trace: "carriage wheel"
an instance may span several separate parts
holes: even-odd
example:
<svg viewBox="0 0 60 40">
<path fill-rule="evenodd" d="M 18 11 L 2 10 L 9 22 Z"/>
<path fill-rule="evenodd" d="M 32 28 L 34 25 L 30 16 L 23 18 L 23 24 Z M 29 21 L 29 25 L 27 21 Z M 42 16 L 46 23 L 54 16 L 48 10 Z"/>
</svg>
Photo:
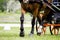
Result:
<svg viewBox="0 0 60 40">
<path fill-rule="evenodd" d="M 55 34 L 54 33 L 54 29 L 55 31 L 54 26 L 51 26 L 49 27 L 51 35 Z"/>
<path fill-rule="evenodd" d="M 58 34 L 59 30 L 58 26 L 51 27 L 50 25 L 50 31 L 51 35 L 55 34 L 56 36 Z"/>
<path fill-rule="evenodd" d="M 56 26 L 50 26 L 50 31 L 51 35 L 55 34 L 54 31 L 55 33 L 55 28 L 54 27 Z"/>
<path fill-rule="evenodd" d="M 51 26 L 49 27 L 51 35 L 53 35 L 53 31 L 52 30 L 53 28 Z"/>
</svg>

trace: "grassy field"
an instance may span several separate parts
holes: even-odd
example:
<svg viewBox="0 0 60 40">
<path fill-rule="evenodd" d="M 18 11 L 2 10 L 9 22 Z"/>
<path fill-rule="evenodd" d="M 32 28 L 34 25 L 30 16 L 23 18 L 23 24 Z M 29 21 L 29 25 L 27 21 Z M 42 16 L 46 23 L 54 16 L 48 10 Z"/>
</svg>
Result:
<svg viewBox="0 0 60 40">
<path fill-rule="evenodd" d="M 47 34 L 38 36 L 36 34 L 36 30 L 35 33 L 33 36 L 29 36 L 29 35 L 31 28 L 30 27 L 26 27 L 24 28 L 25 32 L 25 37 L 20 37 L 19 35 L 19 31 L 20 31 L 19 27 L 11 27 L 11 30 L 4 30 L 4 28 L 2 27 L 0 27 L 0 40 L 60 40 L 60 34 L 58 35 L 51 35 L 49 31 L 49 28 L 47 28 L 46 33 Z M 19 22 L 20 18 L 20 14 L 16 14 L 10 13 L 12 14 L 8 13 L 3 13 L 5 12 L 1 13 L 0 14 L 0 25 L 2 23 L 6 23 L 4 24 L 9 23 L 13 23 L 11 24 L 15 23 L 13 24 L 17 23 L 21 23 Z M 26 17 L 25 20 L 27 20 L 29 22 L 31 20 L 30 15 L 27 14 L 25 17 Z M 28 16 L 28 17 L 27 18 L 27 16 Z M 27 19 L 28 18 L 30 19 Z M 26 22 L 25 21 L 25 23 L 26 23 Z"/>
<path fill-rule="evenodd" d="M 48 32 L 47 30 L 45 35 L 43 35 L 37 36 L 35 31 L 35 34 L 33 36 L 29 36 L 30 30 L 32 28 L 28 27 L 25 27 L 25 37 L 19 37 L 19 28 L 17 27 L 12 27 L 11 30 L 5 31 L 7 30 L 3 30 L 3 27 L 0 27 L 0 40 L 60 40 L 60 35 L 50 35 L 49 30 L 47 28 Z"/>
</svg>

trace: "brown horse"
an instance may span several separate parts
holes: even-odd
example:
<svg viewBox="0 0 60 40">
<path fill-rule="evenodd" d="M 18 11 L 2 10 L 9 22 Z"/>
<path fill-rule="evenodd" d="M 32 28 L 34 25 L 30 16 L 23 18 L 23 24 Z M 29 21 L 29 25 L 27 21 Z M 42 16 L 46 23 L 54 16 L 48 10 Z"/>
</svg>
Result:
<svg viewBox="0 0 60 40">
<path fill-rule="evenodd" d="M 27 12 L 29 12 L 33 15 L 32 24 L 31 34 L 34 34 L 34 30 L 35 18 L 37 17 L 38 20 L 40 25 L 41 25 L 41 29 L 42 27 L 42 20 L 39 14 L 39 13 L 41 9 L 41 8 L 46 11 L 44 12 L 46 13 L 42 15 L 44 15 L 43 18 L 43 19 L 46 18 L 47 12 L 47 10 L 49 14 L 50 10 L 47 9 L 45 10 L 46 6 L 44 3 L 44 6 L 40 0 L 37 1 L 37 0 L 32 1 L 34 0 L 19 0 L 21 4 L 21 8 L 22 6 L 21 11 L 22 13 L 20 19 L 21 23 L 20 32 L 20 36 L 24 36 L 24 29 L 23 25 L 24 21 L 24 14 Z M 38 34 L 42 33 L 41 32 L 41 31 L 42 30 L 38 31 Z M 51 2 L 51 0 L 48 0 L 48 2 Z"/>
<path fill-rule="evenodd" d="M 44 23 L 43 23 L 44 20 L 47 20 L 48 22 L 50 22 L 50 19 L 48 17 L 52 17 L 50 15 L 53 15 L 51 9 L 47 7 L 45 3 L 43 3 L 43 5 L 41 9 L 44 10 L 44 13 L 42 13 L 42 14 L 40 13 L 40 17 L 42 21 L 41 22 L 43 26 Z M 45 35 L 46 28 L 44 26 L 42 30 Z M 48 3 L 52 3 L 52 0 L 48 0 Z M 50 32 L 51 32 L 51 29 Z M 37 27 L 36 27 L 37 28 Z M 36 29 L 37 30 L 37 29 Z M 51 34 L 52 34 L 52 33 Z"/>
<path fill-rule="evenodd" d="M 37 17 L 38 22 L 39 20 L 39 26 L 40 24 L 42 29 L 42 23 L 43 21 L 47 16 L 50 12 L 51 9 L 45 7 L 47 6 L 43 5 L 45 3 L 41 4 L 43 3 L 39 0 L 38 1 L 36 0 L 19 0 L 21 4 L 21 8 L 22 6 L 21 11 L 22 13 L 20 19 L 21 23 L 20 32 L 20 36 L 24 36 L 24 29 L 23 25 L 24 21 L 24 14 L 27 12 L 29 12 L 33 15 L 32 24 L 31 34 L 34 34 L 34 30 L 35 18 Z M 42 18 L 43 18 L 42 20 L 39 14 L 40 10 L 41 12 L 41 7 L 44 11 L 44 13 Z M 47 1 L 50 3 L 53 1 L 49 0 Z M 38 32 L 40 35 L 41 32 L 42 31 Z"/>
<path fill-rule="evenodd" d="M 32 22 L 31 23 L 32 25 L 31 34 L 34 34 L 34 28 L 35 20 L 36 16 L 39 20 L 38 20 L 40 25 L 41 25 L 39 16 L 39 12 L 42 6 L 42 2 L 40 0 L 36 1 L 38 0 L 19 0 L 21 4 L 21 13 L 22 11 L 20 19 L 21 23 L 20 32 L 20 36 L 23 37 L 24 35 L 24 25 L 23 27 L 24 19 L 24 15 L 26 12 L 30 12 L 33 16 Z M 41 33 L 40 31 L 39 33 Z"/>
</svg>

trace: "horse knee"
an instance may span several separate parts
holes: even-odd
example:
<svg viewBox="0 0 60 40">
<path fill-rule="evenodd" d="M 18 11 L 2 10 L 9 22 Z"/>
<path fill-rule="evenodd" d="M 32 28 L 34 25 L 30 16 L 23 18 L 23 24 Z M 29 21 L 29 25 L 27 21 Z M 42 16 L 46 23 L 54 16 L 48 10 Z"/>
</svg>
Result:
<svg viewBox="0 0 60 40">
<path fill-rule="evenodd" d="M 24 21 L 24 15 L 22 14 L 20 18 L 20 21 Z"/>
</svg>

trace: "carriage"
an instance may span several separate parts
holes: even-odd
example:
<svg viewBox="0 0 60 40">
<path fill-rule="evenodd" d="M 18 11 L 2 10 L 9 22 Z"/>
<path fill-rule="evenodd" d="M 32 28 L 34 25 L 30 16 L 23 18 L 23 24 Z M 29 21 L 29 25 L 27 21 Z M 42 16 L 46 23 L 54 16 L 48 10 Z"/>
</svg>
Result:
<svg viewBox="0 0 60 40">
<path fill-rule="evenodd" d="M 52 15 L 49 14 L 47 17 L 49 16 L 50 17 L 49 21 L 50 19 L 49 23 L 50 22 L 49 24 L 44 24 L 44 26 L 50 26 L 50 30 L 51 34 L 55 33 L 53 34 L 58 34 L 59 29 L 60 25 L 60 9 L 58 12 L 55 8 L 56 12 L 52 13 Z M 59 10 L 60 8 L 60 1 L 58 0 L 53 0 L 52 4 L 55 5 Z M 47 19 L 48 21 L 48 18 Z"/>
<path fill-rule="evenodd" d="M 52 30 L 51 28 L 52 32 L 54 29 L 54 32 L 52 33 L 51 31 L 52 35 L 54 33 L 54 34 L 58 34 L 59 29 L 60 25 L 60 12 L 56 12 L 56 14 L 55 12 L 52 19 L 52 21 L 53 19 L 52 24 L 54 24 Z M 53 4 L 59 8 L 60 10 L 60 1 L 58 0 L 54 0 L 53 3 Z"/>
</svg>

